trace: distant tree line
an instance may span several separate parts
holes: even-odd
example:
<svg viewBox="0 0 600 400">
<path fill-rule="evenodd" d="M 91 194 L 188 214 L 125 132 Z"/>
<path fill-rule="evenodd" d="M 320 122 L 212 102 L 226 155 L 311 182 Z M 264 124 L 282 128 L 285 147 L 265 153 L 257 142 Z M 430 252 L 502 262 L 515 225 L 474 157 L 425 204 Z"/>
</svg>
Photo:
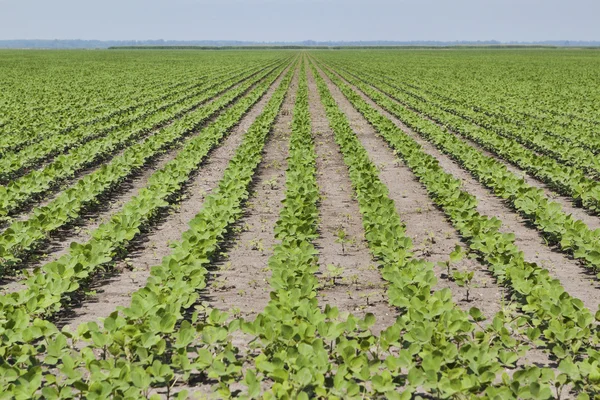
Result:
<svg viewBox="0 0 600 400">
<path fill-rule="evenodd" d="M 266 42 L 203 40 L 199 41 L 155 40 L 145 40 L 141 41 L 133 40 L 112 41 L 90 40 L 60 40 L 0 40 L 0 48 L 28 48 L 51 49 L 96 49 L 119 48 L 144 48 L 195 49 L 218 49 L 261 48 L 297 49 L 302 48 L 385 48 L 404 47 L 423 48 L 452 47 L 458 46 L 463 47 L 485 47 L 485 46 L 510 48 L 527 46 L 550 47 L 600 47 L 600 41 L 574 41 L 570 40 L 558 41 L 523 42 L 502 42 L 493 40 L 485 41 L 315 41 L 309 40 L 298 42 Z"/>
</svg>

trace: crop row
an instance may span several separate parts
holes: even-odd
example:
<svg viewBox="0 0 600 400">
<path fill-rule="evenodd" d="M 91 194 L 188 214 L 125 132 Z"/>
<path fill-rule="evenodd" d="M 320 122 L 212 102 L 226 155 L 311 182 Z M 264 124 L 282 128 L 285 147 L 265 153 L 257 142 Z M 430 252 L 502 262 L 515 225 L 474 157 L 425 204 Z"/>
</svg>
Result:
<svg viewBox="0 0 600 400">
<path fill-rule="evenodd" d="M 146 101 L 153 96 L 167 93 L 202 82 L 202 77 L 217 70 L 228 71 L 239 69 L 239 61 L 232 55 L 204 55 L 200 57 L 180 57 L 164 60 L 160 57 L 132 56 L 124 58 L 135 62 L 136 68 L 121 68 L 122 57 L 99 57 L 90 63 L 77 64 L 72 61 L 78 58 L 75 54 L 64 58 L 70 60 L 56 70 L 56 61 L 47 56 L 39 60 L 39 55 L 34 56 L 31 61 L 42 63 L 25 65 L 22 69 L 5 69 L 3 90 L 5 123 L 2 129 L 6 133 L 1 140 L 17 140 L 23 146 L 50 136 L 59 135 L 95 124 L 96 130 L 105 125 L 104 121 L 129 110 L 132 105 Z M 282 59 L 282 54 L 247 57 L 247 67 L 263 65 Z M 9 61 L 2 66 L 11 66 Z M 33 99 L 33 103 L 26 106 Z"/>
<path fill-rule="evenodd" d="M 500 162 L 491 157 L 486 156 L 451 133 L 448 129 L 428 120 L 397 102 L 384 100 L 381 104 L 387 110 L 399 118 L 417 132 L 425 137 L 444 152 L 449 154 L 486 186 L 494 190 L 497 196 L 509 201 L 511 205 L 533 223 L 545 236 L 549 244 L 556 245 L 565 252 L 572 254 L 597 274 L 600 265 L 600 230 L 593 231 L 583 222 L 564 212 L 559 204 L 548 199 L 542 190 L 532 187 L 521 178 L 511 172 Z M 378 102 L 387 96 L 341 71 L 339 73 Z M 519 145 L 512 142 L 513 147 Z"/>
<path fill-rule="evenodd" d="M 145 93 L 140 93 L 140 85 L 135 85 L 111 93 L 112 99 L 107 98 L 98 104 L 93 105 L 88 101 L 65 105 L 65 103 L 48 101 L 42 103 L 27 99 L 33 103 L 25 105 L 14 100 L 7 102 L 5 111 L 11 118 L 6 120 L 0 127 L 3 134 L 2 152 L 18 150 L 21 146 L 38 141 L 50 134 L 65 133 L 82 125 L 90 125 L 109 118 L 117 113 L 126 111 L 133 104 L 147 99 L 149 93 L 168 92 L 196 81 L 202 77 L 187 71 L 176 75 L 180 81 L 171 82 L 165 81 L 164 77 L 156 77 L 144 86 Z M 42 122 L 39 117 L 39 113 L 47 113 Z M 10 93 L 12 89 L 8 84 L 5 93 Z M 59 120 L 66 120 L 63 127 Z"/>
<path fill-rule="evenodd" d="M 189 90 L 194 89 L 206 76 L 192 78 L 188 77 L 181 83 L 164 87 L 158 84 L 155 88 L 150 87 L 144 96 L 128 96 L 127 92 L 121 94 L 127 103 L 119 107 L 113 108 L 101 115 L 96 115 L 89 117 L 87 113 L 81 110 L 78 118 L 64 127 L 56 129 L 30 128 L 35 130 L 29 131 L 24 127 L 12 133 L 6 133 L 2 138 L 0 145 L 3 157 L 10 154 L 17 153 L 27 147 L 53 136 L 66 134 L 73 131 L 110 129 L 114 122 L 118 122 L 122 114 L 130 113 L 137 108 L 179 93 L 184 93 L 186 89 Z M 65 110 L 60 110 L 59 115 L 64 118 L 64 114 L 69 112 Z M 94 112 L 88 108 L 88 112 L 94 114 Z M 104 123 L 109 120 L 108 124 Z M 78 107 L 70 107 L 78 109 Z"/>
<path fill-rule="evenodd" d="M 91 141 L 64 154 L 57 157 L 49 164 L 41 169 L 35 170 L 20 178 L 11 181 L 8 185 L 0 187 L 0 216 L 6 216 L 16 211 L 25 203 L 49 190 L 65 179 L 71 177 L 79 171 L 98 162 L 139 139 L 156 129 L 194 109 L 215 95 L 214 89 L 226 90 L 259 71 L 249 70 L 244 73 L 225 74 L 217 79 L 211 79 L 197 90 L 176 101 L 166 103 L 155 112 L 140 120 L 112 132 L 103 138 Z"/>
<path fill-rule="evenodd" d="M 372 54 L 364 65 L 377 67 L 383 72 L 394 70 L 393 77 L 399 77 L 405 82 L 421 87 L 432 88 L 448 97 L 463 100 L 483 112 L 501 114 L 507 119 L 523 124 L 544 128 L 551 132 L 563 126 L 570 129 L 569 134 L 593 134 L 594 126 L 598 124 L 597 88 L 593 85 L 596 60 L 583 54 L 563 57 L 551 52 L 516 52 L 477 54 L 460 51 L 429 58 L 427 63 L 422 63 L 422 54 L 409 55 L 405 53 L 402 65 L 392 54 Z M 354 64 L 360 57 L 353 60 L 346 57 L 346 62 Z"/>
<path fill-rule="evenodd" d="M 0 159 L 0 168 L 3 172 L 0 176 L 0 181 L 6 182 L 18 176 L 29 167 L 34 166 L 38 163 L 50 157 L 79 146 L 91 140 L 104 137 L 109 133 L 119 129 L 124 130 L 130 128 L 139 121 L 169 106 L 187 99 L 205 89 L 207 84 L 203 81 L 196 83 L 192 86 L 183 90 L 179 89 L 172 93 L 162 93 L 125 113 L 119 114 L 102 122 L 101 126 L 89 126 L 85 125 L 80 128 L 64 134 L 58 134 L 52 135 L 17 152 L 7 153 Z M 220 75 L 216 72 L 209 80 Z"/>
<path fill-rule="evenodd" d="M 106 193 L 147 163 L 166 148 L 176 143 L 241 95 L 257 81 L 264 77 L 268 72 L 263 73 L 231 90 L 214 101 L 189 113 L 142 142 L 128 148 L 124 153 L 90 174 L 82 178 L 70 188 L 64 191 L 55 199 L 46 206 L 35 209 L 32 216 L 27 220 L 13 222 L 0 236 L 0 245 L 2 264 L 4 270 L 20 263 L 24 255 L 28 254 L 43 242 L 52 232 L 79 217 L 82 210 L 97 202 L 102 194 Z M 232 84 L 227 81 L 208 92 L 211 97 Z"/>
<path fill-rule="evenodd" d="M 315 331 L 317 324 L 325 318 L 318 308 L 316 294 L 319 282 L 314 274 L 318 271 L 317 258 L 318 252 L 312 242 L 317 236 L 319 190 L 316 179 L 316 156 L 311 130 L 305 60 L 301 63 L 292 122 L 285 184 L 286 188 L 284 201 L 274 232 L 277 243 L 268 262 L 271 291 L 269 303 L 254 321 L 244 321 L 241 328 L 254 339 L 254 355 L 248 357 L 249 368 L 245 371 L 244 381 L 249 397 L 259 397 L 263 383 L 269 380 L 273 382 L 270 392 L 277 398 L 305 398 L 309 386 L 317 388 L 312 395 L 324 396 L 327 392 L 325 376 L 330 368 L 324 342 Z"/>
<path fill-rule="evenodd" d="M 162 210 L 169 206 L 169 202 L 205 158 L 211 148 L 217 145 L 221 139 L 248 109 L 262 96 L 281 70 L 282 66 L 272 74 L 266 79 L 192 139 L 187 142 L 174 159 L 150 176 L 147 186 L 123 206 L 121 210 L 91 233 L 91 238 L 86 244 L 72 243 L 68 253 L 56 261 L 46 264 L 25 281 L 26 288 L 17 292 L 0 296 L 1 311 L 2 320 L 11 321 L 13 317 L 18 318 L 24 317 L 26 321 L 31 321 L 40 316 L 48 317 L 61 310 L 63 306 L 102 266 L 107 265 L 126 248 L 128 243 L 139 235 L 144 227 Z M 188 120 L 185 125 L 179 124 L 180 133 L 193 129 L 196 122 Z M 20 340 L 21 334 L 13 333 L 14 340 Z"/>
<path fill-rule="evenodd" d="M 561 191 L 573 196 L 585 205 L 591 205 L 591 209 L 596 211 L 600 193 L 598 181 L 587 177 L 599 178 L 600 170 L 600 162 L 596 154 L 567 141 L 562 138 L 556 138 L 544 131 L 534 131 L 521 127 L 510 129 L 495 121 L 488 121 L 470 108 L 464 107 L 459 109 L 440 104 L 425 96 L 412 93 L 390 83 L 395 80 L 384 81 L 377 77 L 373 78 L 369 75 L 369 80 L 385 87 L 389 87 L 396 92 L 395 96 L 410 106 L 423 112 L 440 122 L 475 140 L 514 164 L 520 166 Z M 514 142 L 520 143 L 524 146 L 516 146 Z M 595 142 L 594 138 L 589 139 Z"/>
<path fill-rule="evenodd" d="M 546 146 L 546 151 L 561 144 L 584 149 L 583 154 L 587 154 L 585 149 L 596 152 L 600 149 L 594 138 L 594 124 L 587 124 L 579 120 L 567 119 L 558 121 L 545 113 L 541 114 L 531 107 L 531 103 L 521 98 L 502 99 L 494 104 L 487 104 L 480 98 L 473 97 L 473 93 L 468 90 L 458 90 L 463 82 L 457 81 L 449 82 L 443 87 L 433 82 L 419 81 L 413 76 L 386 73 L 385 66 L 374 63 L 360 67 L 364 72 L 364 67 L 369 67 L 370 72 L 376 73 L 379 79 L 385 76 L 385 80 L 401 86 L 401 90 L 413 97 L 429 101 L 446 110 L 467 119 L 475 121 L 498 132 L 519 139 L 523 139 L 523 143 L 542 149 Z M 550 143 L 546 144 L 536 139 L 541 135 L 549 139 Z"/>
<path fill-rule="evenodd" d="M 542 389 L 548 395 L 553 385 L 560 391 L 570 384 L 582 393 L 599 391 L 597 371 L 600 360 L 600 354 L 597 350 L 600 331 L 592 313 L 584 307 L 582 302 L 566 293 L 560 282 L 550 277 L 548 271 L 524 260 L 523 252 L 514 244 L 514 235 L 500 232 L 501 221 L 479 214 L 476 209 L 477 201 L 475 197 L 459 189 L 461 184 L 459 180 L 444 172 L 435 158 L 426 154 L 416 142 L 408 136 L 391 121 L 380 114 L 347 85 L 331 72 L 325 71 L 328 75 L 352 103 L 386 140 L 426 187 L 434 202 L 441 207 L 457 230 L 468 242 L 470 249 L 479 255 L 487 263 L 498 282 L 509 287 L 513 298 L 520 306 L 520 310 L 527 318 L 518 318 L 515 330 L 523 333 L 523 337 L 535 346 L 545 346 L 559 362 L 559 374 L 555 376 L 552 370 L 531 367 L 513 375 L 513 385 L 497 388 L 488 388 L 488 394 L 508 395 L 520 397 L 530 395 L 533 388 L 537 393 Z M 368 93 L 378 104 L 387 109 L 391 100 Z M 417 119 L 402 115 L 402 120 L 410 126 L 417 127 Z M 488 329 L 494 329 L 500 316 L 498 314 Z M 504 342 L 508 341 L 508 337 L 501 337 Z"/>
<path fill-rule="evenodd" d="M 393 396 L 396 388 L 401 388 L 406 399 L 420 389 L 436 393 L 441 397 L 480 392 L 493 384 L 497 374 L 505 367 L 512 367 L 514 362 L 508 354 L 523 354 L 523 345 L 511 339 L 501 318 L 496 318 L 489 332 L 477 330 L 473 320 L 478 321 L 482 318 L 478 309 L 472 309 L 470 315 L 460 310 L 453 301 L 449 289 L 431 292 L 437 281 L 431 263 L 414 257 L 412 253 L 412 240 L 406 236 L 404 227 L 385 186 L 378 178 L 379 171 L 369 158 L 368 154 L 352 130 L 345 116 L 336 103 L 319 72 L 314 68 L 313 73 L 316 77 L 322 101 L 326 108 L 327 115 L 347 165 L 363 218 L 366 239 L 374 256 L 380 262 L 382 276 L 388 283 L 388 297 L 391 304 L 399 309 L 399 316 L 394 324 L 382 332 L 378 343 L 373 343 L 377 348 L 389 353 L 381 365 L 380 378 L 365 380 L 383 383 L 380 395 Z"/>
<path fill-rule="evenodd" d="M 571 124 L 560 124 L 530 115 L 532 111 L 527 107 L 522 106 L 525 112 L 516 110 L 514 105 L 505 104 L 502 109 L 495 112 L 489 110 L 481 105 L 474 105 L 462 100 L 442 95 L 431 90 L 413 85 L 401 89 L 411 96 L 435 103 L 440 108 L 477 123 L 502 135 L 516 139 L 528 147 L 551 154 L 559 159 L 580 167 L 587 167 L 597 170 L 598 166 L 591 157 L 600 150 L 600 146 L 594 139 L 593 131 L 579 126 L 571 126 Z M 574 149 L 573 154 L 566 154 L 560 149 L 566 145 Z M 396 85 L 401 83 L 396 79 L 391 79 Z M 581 161 L 576 159 L 575 154 L 582 157 Z M 544 137 L 548 142 L 541 141 L 539 137 Z"/>
<path fill-rule="evenodd" d="M 596 180 L 588 177 L 583 169 L 568 166 L 560 163 L 548 156 L 534 152 L 516 143 L 514 139 L 504 137 L 489 129 L 477 125 L 436 106 L 424 100 L 414 100 L 390 84 L 379 80 L 362 80 L 370 84 L 374 84 L 386 94 L 401 102 L 408 107 L 424 114 L 443 125 L 465 137 L 475 141 L 488 150 L 523 169 L 544 182 L 559 192 L 572 197 L 578 204 L 596 214 L 600 213 L 600 183 Z M 563 144 L 560 151 L 565 154 L 578 154 L 572 146 L 567 146 Z M 537 140 L 541 142 L 548 142 L 546 135 L 538 135 Z M 590 157 L 594 164 L 600 166 L 599 158 L 595 156 Z M 575 157 L 580 160 L 585 157 Z"/>
<path fill-rule="evenodd" d="M 179 379 L 186 381 L 197 370 L 216 377 L 228 374 L 226 364 L 236 357 L 232 350 L 221 346 L 228 332 L 222 325 L 226 316 L 215 310 L 203 316 L 196 312 L 190 317 L 188 313 L 198 301 L 198 293 L 206 284 L 207 265 L 218 249 L 232 223 L 242 215 L 244 201 L 248 198 L 250 182 L 261 159 L 264 144 L 277 115 L 289 86 L 293 70 L 289 70 L 264 109 L 248 130 L 234 157 L 230 162 L 217 189 L 206 198 L 202 210 L 190 223 L 190 228 L 174 246 L 171 255 L 164 258 L 162 264 L 153 268 L 147 285 L 133 294 L 131 306 L 115 312 L 105 320 L 102 329 L 94 322 L 80 326 L 75 336 L 65 332 L 59 332 L 52 324 L 45 322 L 47 330 L 38 334 L 39 343 L 26 349 L 34 355 L 39 349 L 47 351 L 43 360 L 28 359 L 29 363 L 13 359 L 19 374 L 6 379 L 7 374 L 0 374 L 4 379 L 3 385 L 15 398 L 29 398 L 42 395 L 46 398 L 69 398 L 80 396 L 92 399 L 100 399 L 109 397 L 130 398 L 149 395 L 150 386 L 164 386 L 169 392 Z M 179 162 L 183 162 L 196 154 L 206 154 L 218 137 L 212 136 L 186 152 Z M 244 113 L 241 109 L 215 124 L 214 133 L 222 136 Z M 61 380 L 42 373 L 49 369 L 58 369 L 62 375 Z M 252 96 L 238 104 L 250 107 Z M 73 348 L 68 344 L 71 339 L 83 347 Z M 259 98 L 266 86 L 255 90 Z M 99 350 L 100 357 L 93 351 Z"/>
</svg>

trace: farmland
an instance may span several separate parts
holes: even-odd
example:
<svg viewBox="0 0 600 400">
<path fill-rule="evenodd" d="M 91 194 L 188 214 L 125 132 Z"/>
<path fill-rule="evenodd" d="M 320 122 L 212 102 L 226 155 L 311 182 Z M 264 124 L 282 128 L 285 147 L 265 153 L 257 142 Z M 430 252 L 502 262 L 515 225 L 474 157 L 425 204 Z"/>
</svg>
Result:
<svg viewBox="0 0 600 400">
<path fill-rule="evenodd" d="M 0 61 L 0 399 L 143 398 L 392 398 L 588 399 L 600 397 L 600 54 L 595 50 L 521 49 L 371 50 L 220 50 L 1 51 Z"/>
</svg>

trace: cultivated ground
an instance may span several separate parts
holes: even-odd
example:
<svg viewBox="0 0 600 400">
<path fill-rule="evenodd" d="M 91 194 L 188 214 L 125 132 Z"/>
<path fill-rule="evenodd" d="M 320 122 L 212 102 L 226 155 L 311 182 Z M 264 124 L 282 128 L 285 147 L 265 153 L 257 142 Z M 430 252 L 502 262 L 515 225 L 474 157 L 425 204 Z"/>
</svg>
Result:
<svg viewBox="0 0 600 400">
<path fill-rule="evenodd" d="M 596 188 L 598 176 L 591 167 L 544 148 L 547 144 L 526 138 L 545 133 L 588 154 L 597 154 L 597 99 L 582 101 L 579 109 L 557 109 L 564 92 L 547 90 L 549 101 L 522 108 L 533 93 L 526 84 L 514 102 L 511 91 L 485 94 L 472 82 L 453 98 L 454 82 L 441 72 L 437 82 L 429 73 L 422 83 L 416 75 L 433 55 L 409 53 L 405 67 L 400 56 L 381 52 L 371 64 L 361 53 L 263 52 L 240 64 L 243 54 L 225 54 L 194 68 L 195 58 L 175 52 L 179 72 L 172 80 L 160 82 L 168 67 L 157 60 L 156 73 L 136 79 L 150 87 L 160 81 L 155 105 L 120 99 L 117 85 L 65 123 L 59 123 L 58 95 L 68 84 L 47 88 L 39 122 L 13 120 L 18 110 L 33 117 L 36 92 L 30 88 L 31 105 L 4 94 L 5 113 L 0 127 L 10 140 L 3 141 L 3 158 L 26 150 L 29 145 L 14 139 L 19 128 L 39 142 L 49 126 L 61 127 L 46 135 L 58 143 L 81 126 L 92 132 L 101 117 L 111 122 L 113 131 L 135 129 L 145 123 L 143 134 L 89 165 L 81 164 L 13 209 L 5 204 L 0 243 L 2 270 L 0 333 L 5 336 L 0 354 L 4 376 L 0 381 L 7 398 L 50 397 L 50 387 L 62 396 L 171 397 L 177 392 L 190 397 L 260 396 L 268 392 L 277 397 L 389 397 L 401 393 L 436 397 L 563 398 L 598 395 L 599 329 L 594 317 L 600 303 L 597 272 L 600 225 L 592 189 L 584 203 L 574 186 Z M 170 129 L 182 130 L 175 141 L 157 149 L 137 166 L 83 201 L 76 190 L 73 200 L 32 228 L 22 227 L 55 204 L 62 193 L 109 166 L 131 146 L 157 140 Z M 2 190 L 10 196 L 31 172 L 63 168 L 56 158 L 108 136 L 85 137 L 78 142 L 42 152 L 4 178 Z M 179 116 L 170 117 L 161 102 L 178 81 L 213 83 L 214 92 Z M 298 126 L 308 126 L 314 164 L 317 200 L 310 204 L 311 176 L 293 176 L 292 155 L 300 145 L 291 140 Z M 506 138 L 521 129 L 513 144 L 546 163 L 522 169 L 524 157 L 466 135 L 467 125 Z M 371 198 L 375 186 L 359 183 L 371 173 L 366 165 L 354 166 L 351 152 L 363 148 L 384 190 Z M 292 225 L 285 225 L 288 207 L 297 199 L 317 208 L 311 236 L 298 222 L 309 218 L 302 208 L 292 208 Z M 438 163 L 418 165 L 392 138 L 403 136 Z M 157 188 L 159 171 L 174 165 L 186 167 L 179 184 Z M 443 140 L 453 140 L 486 158 L 487 164 L 472 164 Z M 459 183 L 444 193 L 429 178 L 437 167 Z M 128 105 L 149 110 L 130 123 L 110 115 Z M 202 119 L 184 128 L 177 123 L 227 98 L 226 102 Z M 134 200 L 148 193 L 155 197 L 137 205 L 149 215 L 120 216 Z M 206 155 L 188 168 L 186 162 L 202 151 L 199 147 L 181 157 L 192 142 L 206 140 Z M 505 195 L 508 176 L 517 176 L 527 188 L 514 195 Z M 477 202 L 457 214 L 448 199 L 465 199 L 468 194 Z M 383 235 L 397 217 L 407 241 Z M 292 255 L 310 245 L 315 251 L 300 268 Z M 390 214 L 372 214 L 367 207 L 391 199 Z M 333 321 L 350 324 L 330 338 L 323 326 Z M 500 87 L 512 78 L 497 74 L 480 82 Z M 497 231 L 479 230 L 482 216 L 496 220 Z M 358 146 L 345 148 L 344 118 Z M 244 167 L 253 159 L 246 146 L 259 157 L 245 184 Z M 142 55 L 140 75 L 153 69 L 151 55 Z M 73 287 L 49 286 L 54 273 Z M 188 345 L 179 347 L 186 326 L 193 326 Z M 298 193 L 290 193 L 290 179 L 304 180 Z M 164 111 L 166 120 L 156 124 L 147 118 Z M 579 220 L 578 231 L 568 229 L 567 217 Z M 136 56 L 117 52 L 124 66 Z M 412 276 L 406 274 L 411 260 L 420 263 Z M 107 237 L 96 233 L 108 224 L 114 224 Z M 328 105 L 322 94 L 328 91 L 336 104 Z M 538 207 L 529 212 L 521 195 Z M 458 71 L 460 60 L 450 59 L 448 66 Z M 16 81 L 10 92 L 28 89 Z M 228 313 L 222 319 L 210 313 L 213 309 Z M 308 120 L 296 121 L 305 106 Z M 561 206 L 546 213 L 548 201 Z M 568 180 L 576 173 L 583 177 L 575 184 Z M 191 270 L 179 271 L 174 265 L 190 265 Z M 211 139 L 211 126 L 223 133 Z M 437 363 L 433 373 L 428 373 L 430 359 Z M 220 64 L 224 71 L 207 78 Z M 89 245 L 86 254 L 73 244 Z M 158 268 L 176 272 L 171 279 Z M 551 164 L 571 169 L 542 169 Z M 238 107 L 240 115 L 223 118 Z M 494 59 L 484 66 L 495 72 Z M 473 357 L 466 348 L 481 349 Z M 47 374 L 63 376 L 55 383 Z M 275 263 L 285 254 L 283 268 Z M 446 139 L 435 139 L 436 128 Z M 53 349 L 64 337 L 66 345 Z"/>
</svg>

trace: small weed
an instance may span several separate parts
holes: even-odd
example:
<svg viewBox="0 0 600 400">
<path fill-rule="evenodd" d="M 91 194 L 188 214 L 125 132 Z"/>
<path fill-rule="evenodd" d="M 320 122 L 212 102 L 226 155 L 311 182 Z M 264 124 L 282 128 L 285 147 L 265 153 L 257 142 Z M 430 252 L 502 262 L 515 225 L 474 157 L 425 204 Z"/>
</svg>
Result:
<svg viewBox="0 0 600 400">
<path fill-rule="evenodd" d="M 331 283 L 334 287 L 336 283 L 336 278 L 338 278 L 342 275 L 343 271 L 343 268 L 332 264 L 328 264 L 326 268 L 327 268 L 327 276 L 331 279 Z"/>
</svg>

